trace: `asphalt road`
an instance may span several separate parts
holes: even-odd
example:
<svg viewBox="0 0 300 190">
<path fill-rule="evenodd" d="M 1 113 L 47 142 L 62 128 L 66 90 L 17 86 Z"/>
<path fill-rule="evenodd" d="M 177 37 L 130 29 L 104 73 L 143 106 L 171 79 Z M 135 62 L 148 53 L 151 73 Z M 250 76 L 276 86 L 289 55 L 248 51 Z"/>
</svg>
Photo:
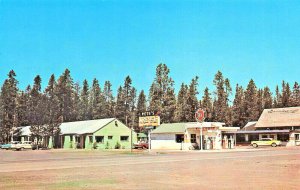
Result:
<svg viewBox="0 0 300 190">
<path fill-rule="evenodd" d="M 285 148 L 276 149 L 267 149 L 242 152 L 220 152 L 216 153 L 198 152 L 178 152 L 150 153 L 136 154 L 100 152 L 52 151 L 25 151 L 21 152 L 11 151 L 0 151 L 0 177 L 8 178 L 13 176 L 15 182 L 12 189 L 22 189 L 24 185 L 34 189 L 40 189 L 43 185 L 35 186 L 38 184 L 26 182 L 26 177 L 39 178 L 41 183 L 50 184 L 49 189 L 51 189 L 51 184 L 59 184 L 67 182 L 72 184 L 81 179 L 78 189 L 95 189 L 103 187 L 110 189 L 179 189 L 183 188 L 198 189 L 290 189 L 299 189 L 300 185 L 300 148 L 287 149 Z M 97 179 L 102 179 L 113 180 L 112 184 L 90 182 L 89 180 L 94 180 L 98 182 Z M 46 179 L 52 176 L 55 180 L 51 183 Z M 71 184 L 71 187 L 63 185 L 64 189 L 75 189 Z M 2 189 L 9 189 L 10 186 L 4 185 Z M 19 177 L 15 177 L 15 174 L 25 174 Z M 53 186 L 53 189 L 59 188 L 61 186 Z"/>
</svg>

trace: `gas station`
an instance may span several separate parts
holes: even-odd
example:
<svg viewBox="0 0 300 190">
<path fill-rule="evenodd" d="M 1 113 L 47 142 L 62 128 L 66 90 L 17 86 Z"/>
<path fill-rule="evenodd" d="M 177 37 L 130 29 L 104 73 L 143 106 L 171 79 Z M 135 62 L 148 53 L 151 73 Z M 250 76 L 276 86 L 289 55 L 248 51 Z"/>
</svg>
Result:
<svg viewBox="0 0 300 190">
<path fill-rule="evenodd" d="M 197 122 L 177 123 L 168 123 L 162 124 L 156 129 L 151 132 L 151 148 L 154 149 L 192 150 L 214 150 L 235 148 L 236 142 L 236 134 L 234 133 L 240 129 L 239 127 L 224 127 L 225 123 L 217 122 L 203 122 L 204 120 L 205 110 L 200 109 L 194 114 Z M 228 132 L 234 132 L 229 134 Z"/>
</svg>

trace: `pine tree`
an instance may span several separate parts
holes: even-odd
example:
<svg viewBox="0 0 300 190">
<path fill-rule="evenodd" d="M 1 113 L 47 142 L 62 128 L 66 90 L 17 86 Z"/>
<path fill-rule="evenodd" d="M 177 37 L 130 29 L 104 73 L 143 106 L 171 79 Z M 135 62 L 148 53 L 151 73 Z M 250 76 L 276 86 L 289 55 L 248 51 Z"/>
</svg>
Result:
<svg viewBox="0 0 300 190">
<path fill-rule="evenodd" d="M 191 121 L 189 122 L 195 121 L 195 116 L 194 118 L 195 113 L 199 106 L 197 96 L 199 94 L 197 88 L 198 84 L 198 80 L 199 78 L 197 75 L 191 82 L 189 86 L 188 92 L 186 93 L 187 97 L 186 99 L 187 99 L 186 103 L 189 109 L 187 115 L 186 114 L 187 120 L 187 121 Z"/>
<path fill-rule="evenodd" d="M 257 104 L 258 106 L 258 98 L 257 94 L 258 94 L 256 85 L 255 84 L 253 80 L 251 79 L 248 84 L 247 88 L 245 92 L 245 99 L 244 103 L 245 115 L 245 120 L 246 122 L 253 121 L 257 121 L 259 116 L 259 110 Z"/>
<path fill-rule="evenodd" d="M 269 87 L 265 87 L 263 91 L 263 107 L 264 109 L 268 109 L 272 108 L 273 99 L 272 97 L 272 93 L 270 91 Z"/>
<path fill-rule="evenodd" d="M 186 84 L 182 83 L 181 87 L 178 93 L 176 105 L 175 120 L 175 121 L 180 122 L 187 122 L 188 120 L 187 115 L 190 109 L 189 108 L 187 103 L 187 99 L 188 87 Z"/>
<path fill-rule="evenodd" d="M 59 125 L 61 124 L 62 120 L 62 119 L 59 114 L 58 109 L 59 111 L 59 100 L 57 96 L 57 90 L 56 88 L 57 86 L 54 74 L 52 74 L 49 80 L 48 85 L 46 88 L 44 93 L 46 98 L 46 113 L 45 118 L 46 116 L 45 123 L 47 127 L 46 132 L 47 130 L 47 135 L 52 137 L 52 145 L 53 147 L 57 147 L 54 140 L 59 134 Z"/>
<path fill-rule="evenodd" d="M 124 81 L 124 83 L 123 87 L 119 88 L 118 95 L 117 99 L 116 112 L 118 112 L 118 118 L 121 118 L 121 122 L 122 121 L 127 125 L 131 124 L 131 127 L 133 127 L 135 118 L 135 107 L 136 95 L 136 91 L 134 87 L 132 87 L 132 81 L 130 77 L 131 76 L 127 76 Z M 123 104 L 125 105 L 120 105 Z"/>
<path fill-rule="evenodd" d="M 129 122 L 131 128 L 138 129 L 138 120 L 136 106 L 136 89 L 133 87 L 130 93 L 130 97 L 129 108 L 130 112 L 129 110 L 129 116 L 127 117 L 131 118 L 129 120 L 130 124 Z"/>
<path fill-rule="evenodd" d="M 30 129 L 33 137 L 36 137 L 38 142 L 44 137 L 47 135 L 46 115 L 47 115 L 45 101 L 46 103 L 46 96 L 41 93 L 41 78 L 38 74 L 34 79 L 34 84 L 30 93 L 30 97 L 29 101 L 30 103 L 30 107 L 29 109 L 30 115 L 29 119 L 31 127 Z"/>
<path fill-rule="evenodd" d="M 82 105 L 80 97 L 81 95 L 81 88 L 79 83 L 77 81 L 74 85 L 73 98 L 73 105 L 74 107 L 72 119 L 73 121 L 77 121 L 81 120 L 82 116 L 81 118 L 81 105 Z"/>
<path fill-rule="evenodd" d="M 282 99 L 279 89 L 278 85 L 277 84 L 276 89 L 275 91 L 276 95 L 274 99 L 273 107 L 275 108 L 279 108 L 282 107 Z"/>
<path fill-rule="evenodd" d="M 139 95 L 138 97 L 137 106 L 137 113 L 140 114 L 147 111 L 146 96 L 144 92 L 144 90 L 142 90 Z"/>
<path fill-rule="evenodd" d="M 244 91 L 242 86 L 239 86 L 237 83 L 236 88 L 235 97 L 233 102 L 232 111 L 233 124 L 234 126 L 243 127 L 245 124 L 244 104 Z"/>
<path fill-rule="evenodd" d="M 22 91 L 18 94 L 17 99 L 17 103 L 16 112 L 17 122 L 16 126 L 25 126 L 29 125 L 28 116 L 28 112 L 29 108 L 27 107 L 28 103 L 28 99 L 29 99 L 27 94 L 23 91 Z"/>
<path fill-rule="evenodd" d="M 94 119 L 100 119 L 105 117 L 105 99 L 104 95 L 101 90 L 98 80 L 95 78 L 93 81 L 92 87 L 90 95 L 90 102 L 92 117 Z"/>
<path fill-rule="evenodd" d="M 83 83 L 83 85 L 80 97 L 81 103 L 80 116 L 80 120 L 90 120 L 91 118 L 89 97 L 89 86 L 87 80 L 84 80 Z"/>
<path fill-rule="evenodd" d="M 257 94 L 257 107 L 259 114 L 257 115 L 261 115 L 262 111 L 263 113 L 264 107 L 263 102 L 264 104 L 263 99 L 263 90 L 262 89 L 258 89 Z"/>
<path fill-rule="evenodd" d="M 205 110 L 205 121 L 211 122 L 212 121 L 213 113 L 213 108 L 211 95 L 207 86 L 204 91 L 204 95 L 202 96 L 201 105 L 200 107 Z"/>
<path fill-rule="evenodd" d="M 292 104 L 291 102 L 292 106 L 300 106 L 300 87 L 298 83 L 296 82 L 295 82 L 293 87 L 292 96 L 292 100 L 291 98 Z"/>
<path fill-rule="evenodd" d="M 8 75 L 8 79 L 5 80 L 1 90 L 2 110 L 1 108 L 2 114 L 2 121 L 1 125 L 2 129 L 1 130 L 4 138 L 7 143 L 10 139 L 11 135 L 17 126 L 16 127 L 17 121 L 16 122 L 17 117 L 16 114 L 17 102 L 18 86 L 17 88 L 18 82 L 15 77 L 16 77 L 15 71 L 11 70 Z"/>
<path fill-rule="evenodd" d="M 63 120 L 63 122 L 74 121 L 76 118 L 76 112 L 74 102 L 74 87 L 73 80 L 71 77 L 70 72 L 67 68 L 59 78 L 57 84 L 57 93 L 59 101 L 59 113 Z"/>
<path fill-rule="evenodd" d="M 229 113 L 227 114 L 228 111 L 230 111 L 228 105 L 229 96 L 231 92 L 231 88 L 230 83 L 228 78 L 224 79 L 223 75 L 219 70 L 216 75 L 213 82 L 216 87 L 215 96 L 216 94 L 216 101 L 214 106 L 215 112 L 215 116 L 214 116 L 217 121 L 222 121 L 228 123 L 232 119 L 229 117 L 225 117 L 229 115 Z"/>
<path fill-rule="evenodd" d="M 114 110 L 115 104 L 113 95 L 112 90 L 112 86 L 110 82 L 111 81 L 105 81 L 103 93 L 105 101 L 104 111 L 103 116 L 104 114 L 104 118 L 106 118 L 113 117 L 114 115 Z"/>
<path fill-rule="evenodd" d="M 115 111 L 115 117 L 121 121 L 121 122 L 126 123 L 126 121 L 125 114 L 126 116 L 125 109 L 126 111 L 125 104 L 125 100 L 123 92 L 123 88 L 120 86 L 118 89 L 116 102 Z"/>
<path fill-rule="evenodd" d="M 130 106 L 132 99 L 131 95 L 132 87 L 132 81 L 130 77 L 128 75 L 125 79 L 123 88 L 123 92 L 121 93 L 123 93 L 125 108 L 124 112 L 125 114 L 125 122 L 127 126 L 130 122 L 129 123 L 130 117 Z"/>
<path fill-rule="evenodd" d="M 290 88 L 289 83 L 285 83 L 285 81 L 282 81 L 282 92 L 281 101 L 282 107 L 289 107 L 291 104 L 291 92 Z"/>
<path fill-rule="evenodd" d="M 170 70 L 169 69 L 166 65 L 161 63 L 157 66 L 156 71 L 156 76 L 152 84 L 149 92 L 150 108 L 151 111 L 155 111 L 159 113 L 161 117 L 161 122 L 164 123 L 173 122 L 175 118 L 176 101 L 175 97 L 174 88 L 174 82 L 171 77 L 169 77 Z"/>
</svg>

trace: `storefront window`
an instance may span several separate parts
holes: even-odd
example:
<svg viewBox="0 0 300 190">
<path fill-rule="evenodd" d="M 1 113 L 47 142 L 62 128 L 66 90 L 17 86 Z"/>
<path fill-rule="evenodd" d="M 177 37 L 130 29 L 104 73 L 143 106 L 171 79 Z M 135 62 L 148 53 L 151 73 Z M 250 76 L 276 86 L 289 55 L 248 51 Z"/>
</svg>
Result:
<svg viewBox="0 0 300 190">
<path fill-rule="evenodd" d="M 196 143 L 196 134 L 191 134 L 191 143 Z"/>
<path fill-rule="evenodd" d="M 278 134 L 277 136 L 277 140 L 284 141 L 282 142 L 287 142 L 289 139 L 289 134 Z"/>
<path fill-rule="evenodd" d="M 236 137 L 236 141 L 239 142 L 245 142 L 246 141 L 245 138 L 245 134 L 237 134 Z"/>
<path fill-rule="evenodd" d="M 176 134 L 176 142 L 179 143 L 183 142 L 184 140 L 184 135 L 182 134 Z"/>
<path fill-rule="evenodd" d="M 259 135 L 257 134 L 249 134 L 249 141 L 255 141 L 259 140 Z"/>
</svg>

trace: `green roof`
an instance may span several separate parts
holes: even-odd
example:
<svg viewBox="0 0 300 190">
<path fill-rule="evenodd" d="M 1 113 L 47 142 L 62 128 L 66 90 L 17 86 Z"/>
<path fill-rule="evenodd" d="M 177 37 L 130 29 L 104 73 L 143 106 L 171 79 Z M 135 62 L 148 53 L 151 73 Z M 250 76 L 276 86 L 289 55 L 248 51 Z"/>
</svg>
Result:
<svg viewBox="0 0 300 190">
<path fill-rule="evenodd" d="M 166 124 L 162 124 L 157 128 L 150 133 L 184 133 L 185 131 L 185 127 L 186 123 L 164 123 Z"/>
</svg>

